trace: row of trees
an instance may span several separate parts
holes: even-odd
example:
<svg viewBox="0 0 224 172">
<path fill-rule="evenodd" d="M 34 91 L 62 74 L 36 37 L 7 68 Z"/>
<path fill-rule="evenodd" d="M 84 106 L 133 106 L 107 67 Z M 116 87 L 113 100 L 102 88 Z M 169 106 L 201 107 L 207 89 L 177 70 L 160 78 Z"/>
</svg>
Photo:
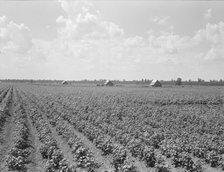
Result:
<svg viewBox="0 0 224 172">
<path fill-rule="evenodd" d="M 164 85 L 204 85 L 215 85 L 224 86 L 224 80 L 220 79 L 221 80 L 212 80 L 206 81 L 200 78 L 199 78 L 196 80 L 191 80 L 183 81 L 182 78 L 178 77 L 176 80 L 172 79 L 169 82 L 168 80 L 164 81 L 165 80 L 160 80 L 160 82 Z M 21 83 L 34 83 L 55 84 L 59 84 L 63 81 L 61 80 L 42 80 L 24 79 L 3 79 L 5 80 L 0 80 L 0 82 L 4 82 Z M 152 80 L 150 79 L 132 80 L 127 81 L 129 80 L 122 79 L 124 80 L 111 80 L 116 84 L 141 84 L 147 85 L 150 84 Z M 85 79 L 87 80 L 78 80 L 69 81 L 70 84 L 80 83 L 87 84 L 98 84 L 103 83 L 107 80 L 105 79 L 93 80 L 89 80 Z"/>
<path fill-rule="evenodd" d="M 218 82 L 218 80 L 212 80 L 206 81 L 200 78 L 199 77 L 197 81 L 187 80 L 189 81 L 182 81 L 182 79 L 180 78 L 176 78 L 178 79 L 174 81 L 174 80 L 171 81 L 175 82 L 175 85 L 183 85 L 181 84 L 187 85 L 191 84 L 192 85 L 198 84 L 199 85 L 224 85 L 224 82 L 221 78 Z"/>
</svg>

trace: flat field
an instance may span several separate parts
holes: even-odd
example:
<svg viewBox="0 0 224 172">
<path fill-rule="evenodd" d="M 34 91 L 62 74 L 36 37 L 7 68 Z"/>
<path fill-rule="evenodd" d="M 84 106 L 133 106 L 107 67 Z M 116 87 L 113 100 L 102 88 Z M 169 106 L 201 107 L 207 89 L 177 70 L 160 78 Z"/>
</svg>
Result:
<svg viewBox="0 0 224 172">
<path fill-rule="evenodd" d="M 215 172 L 224 170 L 224 87 L 205 87 L 199 86 L 187 87 L 154 88 L 120 87 L 73 86 L 22 84 L 0 84 L 0 172 L 15 171 L 40 172 L 125 172 L 182 172 L 186 171 L 195 172 Z"/>
</svg>

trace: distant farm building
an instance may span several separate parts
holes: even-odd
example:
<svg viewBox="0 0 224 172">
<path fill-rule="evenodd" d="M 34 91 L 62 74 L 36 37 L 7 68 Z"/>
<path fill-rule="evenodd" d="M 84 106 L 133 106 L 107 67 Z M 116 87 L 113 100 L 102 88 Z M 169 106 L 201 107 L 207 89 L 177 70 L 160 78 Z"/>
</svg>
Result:
<svg viewBox="0 0 224 172">
<path fill-rule="evenodd" d="M 105 80 L 104 86 L 114 86 L 114 83 L 112 81 L 108 80 L 106 82 Z"/>
<path fill-rule="evenodd" d="M 68 81 L 62 81 L 62 83 L 60 84 L 64 85 L 68 85 Z"/>
<path fill-rule="evenodd" d="M 153 80 L 150 84 L 150 86 L 155 87 L 162 87 L 162 86 L 161 82 L 157 80 Z"/>
</svg>

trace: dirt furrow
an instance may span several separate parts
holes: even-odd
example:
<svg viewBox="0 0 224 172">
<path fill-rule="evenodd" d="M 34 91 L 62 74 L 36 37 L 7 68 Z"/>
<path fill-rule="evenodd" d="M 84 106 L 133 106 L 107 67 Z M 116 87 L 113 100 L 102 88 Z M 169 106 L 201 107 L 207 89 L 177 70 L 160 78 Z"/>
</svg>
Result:
<svg viewBox="0 0 224 172">
<path fill-rule="evenodd" d="M 68 159 L 69 164 L 75 165 L 76 166 L 73 156 L 71 152 L 71 150 L 65 141 L 62 139 L 61 138 L 57 133 L 55 128 L 54 127 L 50 127 L 52 133 L 54 137 L 57 142 L 59 149 L 62 150 L 63 153 L 65 158 L 66 158 L 67 161 Z M 47 121 L 49 126 L 50 126 L 49 122 L 46 116 L 43 114 L 44 119 Z"/>
<path fill-rule="evenodd" d="M 96 160 L 96 161 L 100 163 L 101 167 L 99 170 L 107 169 L 107 171 L 112 171 L 113 168 L 114 170 L 114 168 L 111 163 L 111 160 L 108 158 L 102 156 L 102 151 L 101 151 L 97 148 L 95 147 L 94 143 L 87 139 L 83 134 L 79 132 L 75 129 L 73 131 L 75 134 L 76 135 L 80 138 L 81 142 L 85 144 L 86 147 L 90 149 L 93 153 L 93 155 Z M 68 126 L 71 126 L 71 124 L 67 123 Z"/>
<path fill-rule="evenodd" d="M 29 171 L 36 172 L 41 172 L 45 171 L 45 170 L 44 166 L 46 162 L 44 162 L 39 151 L 41 143 L 40 145 L 40 143 L 37 137 L 34 136 L 37 136 L 37 132 L 36 131 L 30 124 L 30 119 L 28 116 L 28 124 L 29 122 L 28 126 L 30 130 L 30 136 L 31 144 L 33 145 L 33 149 L 34 149 L 31 155 L 31 164 L 29 165 L 28 166 Z"/>
</svg>

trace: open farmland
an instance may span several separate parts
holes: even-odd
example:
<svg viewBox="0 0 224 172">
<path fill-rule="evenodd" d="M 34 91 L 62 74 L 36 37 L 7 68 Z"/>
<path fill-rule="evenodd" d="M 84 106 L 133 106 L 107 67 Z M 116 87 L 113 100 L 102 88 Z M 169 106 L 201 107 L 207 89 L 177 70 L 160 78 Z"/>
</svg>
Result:
<svg viewBox="0 0 224 172">
<path fill-rule="evenodd" d="M 194 87 L 154 88 L 108 87 L 85 87 L 30 85 L 26 84 L 6 85 L 1 84 L 0 89 L 0 172 L 13 171 L 44 172 L 71 172 L 75 171 L 104 172 L 108 171 L 127 172 L 143 172 L 152 171 L 166 172 L 171 171 L 178 172 L 189 171 L 193 172 L 208 171 L 224 171 L 224 109 L 223 105 L 224 91 L 222 87 Z"/>
</svg>

